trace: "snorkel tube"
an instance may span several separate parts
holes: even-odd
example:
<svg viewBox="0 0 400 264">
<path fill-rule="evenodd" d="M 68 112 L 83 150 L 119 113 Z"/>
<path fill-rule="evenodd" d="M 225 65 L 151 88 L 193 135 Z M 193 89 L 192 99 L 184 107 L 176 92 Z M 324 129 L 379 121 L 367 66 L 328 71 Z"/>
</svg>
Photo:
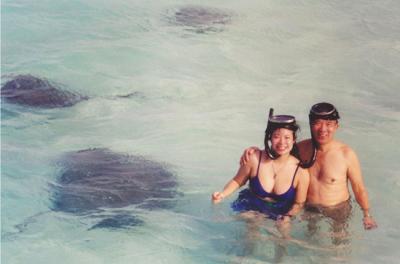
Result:
<svg viewBox="0 0 400 264">
<path fill-rule="evenodd" d="M 272 133 L 271 129 L 271 125 L 269 121 L 269 120 L 273 115 L 274 108 L 270 108 L 269 112 L 268 117 L 267 127 L 265 133 L 265 137 L 264 141 L 265 147 L 265 151 L 269 158 L 273 160 L 277 158 L 277 156 L 276 152 L 271 149 L 269 145 L 269 142 L 271 138 Z"/>
<path fill-rule="evenodd" d="M 296 136 L 296 132 L 299 128 L 297 124 L 296 123 L 295 117 L 290 115 L 273 115 L 273 108 L 270 108 L 268 118 L 267 129 L 266 127 L 264 142 L 265 147 L 265 151 L 269 158 L 273 160 L 279 157 L 279 156 L 270 146 L 269 142 L 271 139 L 272 135 L 274 131 L 280 128 L 284 128 L 293 131 L 294 135 L 294 139 Z M 292 150 L 291 149 L 291 154 L 297 157 L 298 157 L 298 151 L 297 146 L 295 143 Z"/>
<path fill-rule="evenodd" d="M 322 102 L 316 104 L 311 107 L 309 114 L 309 122 L 313 152 L 310 161 L 303 163 L 302 162 L 302 167 L 305 168 L 309 168 L 315 163 L 317 152 L 318 144 L 312 132 L 312 126 L 314 122 L 318 119 L 329 120 L 335 120 L 337 121 L 340 117 L 338 112 L 334 105 L 331 104 L 326 102 Z"/>
</svg>

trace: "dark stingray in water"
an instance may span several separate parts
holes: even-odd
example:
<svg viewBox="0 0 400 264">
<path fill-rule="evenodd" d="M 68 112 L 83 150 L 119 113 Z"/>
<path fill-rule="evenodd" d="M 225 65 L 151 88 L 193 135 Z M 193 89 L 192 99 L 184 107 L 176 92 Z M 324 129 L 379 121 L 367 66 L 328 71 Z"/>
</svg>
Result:
<svg viewBox="0 0 400 264">
<path fill-rule="evenodd" d="M 52 185 L 52 199 L 53 203 L 52 210 L 82 215 L 92 215 L 96 217 L 102 217 L 101 213 L 108 213 L 93 228 L 118 228 L 137 225 L 143 222 L 135 216 L 130 214 L 130 210 L 120 209 L 133 205 L 142 209 L 170 209 L 174 204 L 177 184 L 175 176 L 163 164 L 137 156 L 119 154 L 106 149 L 88 149 L 66 154 L 62 162 L 61 172 L 56 184 Z M 115 210 L 106 210 L 112 208 Z"/>
<path fill-rule="evenodd" d="M 231 16 L 228 12 L 215 8 L 206 7 L 198 6 L 186 6 L 178 9 L 175 13 L 173 22 L 178 25 L 190 27 L 194 28 L 201 31 L 213 31 L 217 30 L 218 25 L 224 25 L 230 22 Z"/>
<path fill-rule="evenodd" d="M 7 81 L 1 89 L 1 98 L 9 103 L 40 108 L 50 108 L 67 107 L 72 106 L 83 100 L 87 100 L 89 98 L 74 93 L 56 88 L 55 86 L 48 81 L 29 75 L 18 75 L 11 80 Z"/>
</svg>

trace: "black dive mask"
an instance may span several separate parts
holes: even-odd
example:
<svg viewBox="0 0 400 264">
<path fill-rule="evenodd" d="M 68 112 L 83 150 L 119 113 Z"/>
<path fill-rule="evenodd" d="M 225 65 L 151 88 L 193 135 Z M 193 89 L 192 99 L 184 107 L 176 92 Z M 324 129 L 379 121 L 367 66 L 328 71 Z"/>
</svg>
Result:
<svg viewBox="0 0 400 264">
<path fill-rule="evenodd" d="M 299 129 L 298 125 L 296 123 L 295 117 L 290 115 L 273 115 L 273 110 L 274 109 L 270 108 L 267 126 L 265 133 L 265 139 L 264 141 L 266 154 L 272 159 L 276 159 L 279 155 L 270 147 L 269 142 L 271 139 L 272 133 L 277 129 L 281 128 L 285 128 L 291 130 L 295 132 Z"/>
<path fill-rule="evenodd" d="M 308 168 L 312 166 L 314 163 L 316 158 L 317 150 L 317 144 L 316 140 L 315 140 L 311 130 L 311 126 L 314 121 L 318 119 L 329 120 L 338 120 L 340 117 L 338 112 L 334 105 L 331 104 L 326 102 L 322 102 L 316 104 L 311 107 L 309 114 L 309 118 L 310 130 L 313 147 L 313 153 L 311 159 L 306 163 L 302 164 L 303 168 Z"/>
<path fill-rule="evenodd" d="M 338 120 L 340 117 L 338 112 L 336 108 L 332 104 L 324 102 L 320 103 L 318 103 L 312 106 L 310 110 L 309 117 L 309 119 L 310 123 L 318 119 L 331 120 Z"/>
</svg>

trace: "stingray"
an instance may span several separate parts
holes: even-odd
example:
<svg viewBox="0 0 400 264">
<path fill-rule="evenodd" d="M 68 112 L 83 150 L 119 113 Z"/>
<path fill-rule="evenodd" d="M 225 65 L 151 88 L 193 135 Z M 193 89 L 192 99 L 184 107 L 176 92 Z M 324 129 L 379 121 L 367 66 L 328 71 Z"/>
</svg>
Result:
<svg viewBox="0 0 400 264">
<path fill-rule="evenodd" d="M 76 215 L 91 216 L 95 219 L 101 219 L 91 228 L 122 228 L 141 224 L 144 222 L 132 213 L 132 207 L 148 210 L 171 209 L 174 205 L 174 201 L 177 194 L 177 181 L 174 175 L 164 164 L 138 156 L 115 153 L 107 149 L 88 149 L 65 154 L 61 162 L 60 174 L 57 178 L 56 183 L 51 185 L 52 210 Z"/>
<path fill-rule="evenodd" d="M 51 108 L 70 107 L 83 100 L 87 100 L 89 98 L 69 91 L 60 89 L 48 81 L 43 79 L 38 78 L 31 75 L 17 75 L 11 80 L 7 81 L 1 89 L 1 98 L 9 103 L 38 108 L 44 108 L 48 109 Z"/>
<path fill-rule="evenodd" d="M 207 7 L 197 6 L 186 6 L 180 8 L 175 12 L 171 22 L 176 25 L 188 27 L 193 29 L 197 32 L 202 33 L 208 31 L 220 31 L 221 24 L 222 25 L 228 24 L 231 20 L 231 14 L 225 11 L 220 9 Z"/>
</svg>

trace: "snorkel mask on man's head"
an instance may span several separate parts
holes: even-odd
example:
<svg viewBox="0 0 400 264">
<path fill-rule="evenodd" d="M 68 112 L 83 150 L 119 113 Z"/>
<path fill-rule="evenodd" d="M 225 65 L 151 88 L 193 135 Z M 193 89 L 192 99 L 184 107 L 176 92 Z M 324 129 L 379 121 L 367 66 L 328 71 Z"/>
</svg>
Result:
<svg viewBox="0 0 400 264">
<path fill-rule="evenodd" d="M 309 114 L 309 122 L 310 126 L 311 138 L 313 146 L 313 153 L 311 158 L 307 163 L 307 161 L 302 164 L 302 167 L 307 168 L 311 167 L 314 163 L 316 159 L 317 149 L 317 143 L 313 135 L 311 126 L 312 126 L 315 121 L 319 119 L 326 120 L 332 120 L 337 121 L 340 117 L 338 112 L 334 105 L 331 104 L 326 102 L 322 102 L 320 103 L 314 104 L 311 108 Z"/>
<path fill-rule="evenodd" d="M 315 104 L 311 107 L 309 115 L 309 120 L 310 124 L 316 120 L 318 119 L 329 120 L 338 120 L 340 117 L 338 112 L 336 108 L 332 104 L 324 102 L 323 102 Z"/>
<path fill-rule="evenodd" d="M 272 159 L 275 159 L 280 156 L 269 146 L 269 142 L 271 139 L 273 132 L 278 129 L 283 128 L 293 131 L 293 135 L 295 140 L 296 138 L 296 133 L 299 128 L 299 127 L 296 123 L 295 117 L 290 115 L 273 115 L 273 110 L 274 109 L 270 108 L 268 121 L 267 126 L 265 133 L 265 137 L 264 141 L 266 154 Z M 293 148 L 290 153 L 293 155 L 297 156 L 297 152 L 298 152 L 296 144 L 294 144 Z"/>
</svg>

